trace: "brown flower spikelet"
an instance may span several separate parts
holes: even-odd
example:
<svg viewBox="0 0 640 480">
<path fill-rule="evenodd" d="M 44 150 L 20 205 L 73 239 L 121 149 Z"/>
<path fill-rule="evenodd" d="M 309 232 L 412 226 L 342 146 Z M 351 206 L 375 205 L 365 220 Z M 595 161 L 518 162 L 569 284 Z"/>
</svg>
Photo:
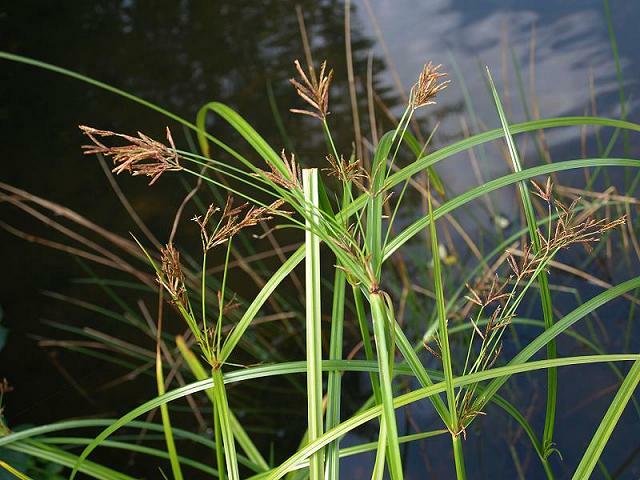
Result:
<svg viewBox="0 0 640 480">
<path fill-rule="evenodd" d="M 125 171 L 130 173 L 134 176 L 141 175 L 151 177 L 149 185 L 154 184 L 165 171 L 176 171 L 183 170 L 179 162 L 180 157 L 176 150 L 174 142 L 169 128 L 166 129 L 166 135 L 169 147 L 139 132 L 137 137 L 121 134 L 106 130 L 100 130 L 80 124 L 81 130 L 94 144 L 81 146 L 85 154 L 100 154 L 112 158 L 114 165 L 113 172 L 119 174 Z M 116 137 L 126 140 L 129 144 L 118 146 L 105 146 L 97 137 Z"/>
<path fill-rule="evenodd" d="M 283 215 L 289 213 L 278 209 L 285 203 L 282 199 L 278 200 L 267 206 L 261 207 L 251 206 L 250 208 L 248 203 L 241 204 L 237 206 L 233 206 L 233 198 L 229 196 L 223 209 L 220 219 L 213 229 L 209 230 L 209 225 L 214 214 L 221 210 L 212 204 L 208 209 L 204 216 L 197 216 L 192 219 L 199 225 L 203 249 L 207 251 L 217 246 L 225 243 L 243 229 L 257 225 L 258 223 L 272 219 L 274 215 Z M 244 218 L 241 218 L 241 214 L 246 210 Z"/>
<path fill-rule="evenodd" d="M 424 106 L 434 104 L 436 95 L 443 90 L 449 85 L 450 80 L 439 82 L 440 79 L 447 76 L 447 73 L 438 72 L 442 66 L 441 64 L 434 66 L 430 62 L 425 64 L 417 82 L 411 89 L 411 104 L 414 109 Z"/>
<path fill-rule="evenodd" d="M 162 284 L 172 297 L 174 303 L 186 307 L 187 303 L 186 294 L 186 290 L 184 282 L 184 275 L 181 267 L 179 251 L 170 243 L 166 245 L 166 247 L 161 249 L 161 267 L 162 277 L 159 276 L 158 280 Z"/>
<path fill-rule="evenodd" d="M 291 77 L 290 82 L 294 87 L 298 95 L 307 103 L 312 107 L 312 110 L 290 109 L 291 112 L 307 115 L 323 120 L 329 115 L 329 89 L 333 75 L 333 69 L 326 74 L 326 61 L 322 62 L 318 78 L 315 75 L 315 71 L 311 65 L 308 66 L 308 74 L 304 72 L 298 60 L 295 60 L 294 64 L 300 76 L 301 82 Z"/>
</svg>

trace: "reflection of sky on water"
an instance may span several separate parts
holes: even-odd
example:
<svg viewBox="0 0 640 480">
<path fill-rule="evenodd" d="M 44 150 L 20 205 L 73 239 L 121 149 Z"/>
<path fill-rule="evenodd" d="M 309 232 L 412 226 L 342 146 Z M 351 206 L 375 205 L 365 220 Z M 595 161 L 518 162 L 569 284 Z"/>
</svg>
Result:
<svg viewBox="0 0 640 480">
<path fill-rule="evenodd" d="M 601 1 L 569 2 L 573 7 L 556 15 L 553 10 L 563 10 L 556 1 L 512 2 L 527 6 L 522 8 L 510 7 L 509 2 L 464 2 L 452 0 L 372 0 L 372 6 L 401 79 L 406 86 L 412 83 L 425 60 L 432 59 L 437 63 L 449 63 L 447 53 L 451 52 L 457 61 L 473 98 L 478 101 L 481 117 L 490 124 L 495 123 L 485 113 L 493 114 L 493 110 L 485 111 L 488 104 L 481 66 L 488 65 L 496 78 L 500 78 L 503 65 L 503 45 L 505 41 L 513 49 L 520 64 L 528 88 L 529 54 L 533 26 L 535 28 L 535 64 L 537 89 L 541 114 L 546 117 L 581 113 L 589 103 L 589 71 L 592 67 L 598 95 L 602 95 L 616 89 L 614 66 Z M 516 81 L 508 51 L 510 95 L 515 96 Z M 357 9 L 371 35 L 375 38 L 375 32 L 370 28 L 365 7 Z M 454 88 L 447 92 L 448 101 L 461 100 L 461 92 Z M 627 25 L 616 23 L 619 37 L 619 29 L 634 28 L 630 21 Z M 600 113 L 613 115 L 616 109 L 610 106 Z M 521 108 L 514 109 L 515 118 L 521 119 Z M 623 57 L 623 69 L 630 66 Z"/>
<path fill-rule="evenodd" d="M 618 92 L 613 59 L 602 2 L 598 0 L 576 2 L 524 1 L 406 0 L 371 0 L 370 4 L 402 83 L 406 88 L 414 82 L 424 62 L 428 60 L 444 64 L 453 82 L 450 88 L 441 95 L 439 106 L 464 104 L 460 74 L 468 91 L 479 121 L 479 131 L 500 126 L 487 85 L 484 67 L 490 67 L 511 122 L 526 121 L 513 58 L 519 64 L 526 98 L 531 99 L 534 91 L 540 118 L 591 114 L 590 76 L 592 75 L 597 99 L 597 115 L 615 117 L 620 115 Z M 612 11 L 628 98 L 632 100 L 631 119 L 635 105 L 633 91 L 638 69 L 627 56 L 636 54 L 629 43 L 638 37 L 634 20 L 640 13 L 640 2 L 615 2 Z M 544 134 L 555 161 L 580 157 L 579 132 L 576 128 L 549 129 Z M 453 192 L 462 192 L 478 184 L 465 155 L 442 163 L 437 167 Z M 498 149 L 489 149 L 487 158 L 480 166 L 485 180 L 508 172 L 507 164 Z M 526 166 L 541 163 L 530 137 L 520 136 L 518 140 Z M 372 38 L 378 38 L 364 1 L 355 2 L 363 31 Z M 440 128 L 443 134 L 459 134 L 461 130 L 461 115 L 447 115 Z M 503 189 L 492 196 L 500 203 L 515 208 L 510 189 Z M 534 70 L 530 70 L 532 37 L 535 37 Z M 382 59 L 384 52 L 378 41 L 375 51 Z M 456 63 L 460 76 L 453 70 L 452 59 Z M 394 86 L 391 76 L 387 72 L 387 82 Z M 590 149 L 589 156 L 596 156 L 596 149 Z M 464 115 L 468 123 L 469 117 L 465 108 Z M 536 86 L 532 91 L 532 76 Z"/>
</svg>

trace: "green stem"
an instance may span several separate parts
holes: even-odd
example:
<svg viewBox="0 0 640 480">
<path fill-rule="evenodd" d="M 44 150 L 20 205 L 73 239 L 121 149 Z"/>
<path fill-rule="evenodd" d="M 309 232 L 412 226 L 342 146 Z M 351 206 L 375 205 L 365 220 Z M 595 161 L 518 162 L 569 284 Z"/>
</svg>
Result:
<svg viewBox="0 0 640 480">
<path fill-rule="evenodd" d="M 269 465 L 261 454 L 232 411 L 229 411 L 230 415 L 230 421 L 236 440 L 250 461 L 254 463 L 258 468 L 264 471 L 269 470 Z M 176 339 L 176 344 L 186 363 L 197 380 L 204 380 L 208 378 L 208 374 L 198 358 L 190 349 L 185 342 L 183 337 L 179 336 Z M 215 401 L 213 389 L 212 388 L 205 391 L 206 395 L 210 400 L 212 405 L 215 405 Z"/>
<path fill-rule="evenodd" d="M 385 324 L 387 320 L 386 304 L 381 292 L 372 292 L 369 296 L 371 307 L 380 379 L 380 387 L 382 399 L 382 416 L 381 433 L 383 433 L 383 427 L 386 427 L 386 436 L 389 455 L 389 468 L 392 480 L 403 479 L 403 474 L 396 420 L 393 399 L 392 378 L 389 363 L 389 351 L 387 347 Z"/>
<path fill-rule="evenodd" d="M 369 361 L 375 361 L 370 332 L 367 322 L 364 303 L 361 290 L 356 286 L 352 286 L 352 288 L 357 317 L 363 343 L 363 349 L 365 353 L 365 358 Z M 369 373 L 374 399 L 376 404 L 381 404 L 381 396 L 379 382 L 375 374 L 373 372 Z"/>
<path fill-rule="evenodd" d="M 167 404 L 160 405 L 161 416 L 166 444 L 172 470 L 173 476 L 175 480 L 182 480 L 183 478 L 176 448 Z M 161 395 L 165 394 L 165 390 L 160 348 L 159 343 L 156 350 L 156 375 L 158 394 Z"/>
<path fill-rule="evenodd" d="M 308 215 L 306 215 L 305 248 L 306 284 L 306 354 L 308 367 L 307 376 L 308 441 L 312 442 L 323 434 L 322 379 L 321 322 L 320 275 L 320 238 L 314 233 L 317 229 L 319 201 L 318 188 L 318 174 L 317 169 L 303 169 L 303 187 Z M 324 460 L 323 451 L 319 450 L 310 459 L 309 475 L 311 480 L 322 480 L 324 473 Z"/>
<path fill-rule="evenodd" d="M 329 360 L 342 360 L 344 308 L 346 280 L 344 272 L 340 269 L 336 269 L 334 282 L 330 348 Z M 326 424 L 326 430 L 333 428 L 340 423 L 341 400 L 341 385 L 342 373 L 337 371 L 329 371 L 328 376 Z M 333 479 L 339 478 L 339 439 L 327 446 L 326 478 Z"/>
<path fill-rule="evenodd" d="M 227 399 L 223 376 L 221 369 L 214 367 L 212 370 L 212 374 L 216 416 L 219 422 L 220 430 L 224 447 L 224 455 L 227 473 L 230 480 L 240 480 L 237 458 L 233 433 L 230 422 L 230 412 Z M 216 448 L 217 452 L 222 449 Z"/>
<path fill-rule="evenodd" d="M 204 247 L 203 254 L 202 266 L 201 279 L 201 311 L 205 344 L 202 347 L 206 356 L 208 361 L 210 361 L 211 347 L 209 340 L 208 329 L 206 317 L 206 275 L 207 255 L 207 251 Z"/>
<path fill-rule="evenodd" d="M 214 397 L 212 409 L 213 410 L 214 424 L 214 437 L 215 447 L 216 461 L 216 465 L 218 472 L 218 476 L 219 480 L 225 480 L 226 476 L 224 464 L 224 453 L 223 442 L 221 432 L 218 410 L 216 406 L 215 395 L 215 391 L 216 390 L 212 389 Z"/>
<path fill-rule="evenodd" d="M 453 382 L 453 374 L 452 359 L 449 342 L 448 329 L 448 321 L 446 313 L 446 306 L 444 296 L 444 289 L 439 252 L 439 245 L 435 221 L 430 221 L 429 226 L 433 264 L 434 290 L 436 297 L 436 307 L 438 319 L 438 337 L 440 344 L 443 368 L 443 375 L 445 382 L 445 389 L 449 414 L 448 428 L 451 432 L 457 479 L 462 480 L 466 477 L 462 446 L 460 435 L 461 427 L 459 423 L 456 398 Z M 433 219 L 433 211 L 431 197 L 430 185 L 428 183 L 428 204 L 429 216 Z"/>
<path fill-rule="evenodd" d="M 462 440 L 460 435 L 452 435 L 453 450 L 454 454 L 454 459 L 456 470 L 457 480 L 464 480 L 466 477 L 466 471 L 465 467 L 463 451 L 462 446 Z"/>
</svg>

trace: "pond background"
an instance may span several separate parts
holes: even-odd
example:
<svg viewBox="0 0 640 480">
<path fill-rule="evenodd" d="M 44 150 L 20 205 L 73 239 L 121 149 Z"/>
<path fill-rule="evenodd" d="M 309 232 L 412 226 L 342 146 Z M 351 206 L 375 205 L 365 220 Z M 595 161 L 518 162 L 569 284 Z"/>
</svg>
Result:
<svg viewBox="0 0 640 480">
<path fill-rule="evenodd" d="M 218 100 L 239 111 L 276 149 L 285 142 L 275 126 L 267 92 L 272 89 L 288 137 L 297 154 L 309 164 L 319 164 L 323 148 L 314 123 L 288 113 L 287 108 L 300 105 L 287 81 L 293 74 L 293 59 L 304 58 L 294 6 L 302 6 L 316 62 L 325 58 L 335 70 L 336 85 L 331 97 L 332 120 L 341 148 L 347 152 L 352 130 L 344 54 L 344 4 L 339 1 L 129 1 L 70 1 L 59 4 L 35 1 L 11 2 L 0 7 L 0 48 L 78 71 L 143 97 L 191 120 L 206 101 Z M 484 78 L 484 66 L 491 68 L 513 122 L 525 120 L 511 58 L 520 63 L 527 92 L 532 88 L 529 67 L 532 38 L 535 34 L 535 91 L 541 117 L 580 115 L 591 109 L 589 83 L 593 74 L 599 116 L 617 117 L 620 113 L 615 70 L 601 1 L 543 1 L 373 0 L 352 2 L 352 41 L 356 75 L 364 81 L 368 55 L 373 54 L 375 90 L 395 113 L 402 102 L 397 82 L 407 91 L 426 60 L 444 64 L 453 82 L 431 114 L 421 116 L 424 127 L 442 121 L 434 141 L 441 146 L 461 137 L 461 116 L 470 121 L 460 82 L 464 80 L 482 129 L 499 126 Z M 79 123 L 122 132 L 140 131 L 159 139 L 167 122 L 162 116 L 93 87 L 33 68 L 2 61 L 0 121 L 1 181 L 72 208 L 99 224 L 124 236 L 136 228 L 116 199 L 97 161 L 82 155 Z M 84 272 L 69 256 L 22 241 L 0 229 L 0 302 L 10 337 L 0 355 L 0 378 L 6 377 L 16 390 L 7 397 L 6 413 L 12 425 L 39 424 L 81 415 L 117 415 L 153 396 L 153 385 L 135 380 L 86 399 L 86 395 L 123 373 L 111 366 L 59 349 L 41 349 L 34 336 L 53 336 L 51 328 L 39 323 L 42 319 L 84 325 L 105 321 L 40 294 L 47 290 L 109 302 L 71 280 Z M 577 459 L 611 397 L 610 393 L 593 401 L 587 410 L 574 407 L 595 391 L 614 382 L 603 367 L 579 367 L 562 371 L 559 411 L 569 412 L 558 421 L 558 440 L 567 459 Z M 167 238 L 174 212 L 185 194 L 183 186 L 166 178 L 150 189 L 143 180 L 122 177 L 117 180 L 136 209 L 160 239 Z M 622 64 L 630 120 L 637 120 L 640 59 L 638 55 L 640 2 L 612 2 L 611 9 Z M 604 457 L 611 471 L 631 461 L 618 478 L 640 478 L 638 417 L 625 415 Z M 489 437 L 489 421 L 468 457 L 470 478 L 515 478 L 512 459 L 487 455 L 500 439 Z M 465 160 L 444 162 L 438 169 L 450 191 L 459 193 L 478 183 Z M 581 155 L 578 131 L 563 128 L 546 135 L 555 159 L 576 158 Z M 1 220 L 30 232 L 49 233 L 29 217 L 1 204 Z M 436 478 L 447 478 L 452 472 L 439 470 L 437 452 L 447 452 L 446 440 L 429 440 L 423 447 L 432 452 L 431 471 Z M 492 197 L 503 216 L 517 219 L 517 205 L 506 188 Z M 490 156 L 481 173 L 491 179 L 509 170 L 502 158 Z M 419 478 L 425 464 L 417 447 L 409 452 L 409 478 Z M 345 463 L 345 479 L 371 467 L 361 459 Z M 227 126 L 212 120 L 210 129 L 236 147 Z M 135 464 L 130 473 L 157 478 L 156 466 Z M 613 320 L 626 318 L 627 303 L 611 304 Z M 595 295 L 599 290 L 579 284 L 584 299 Z M 170 123 L 179 144 L 186 145 L 181 129 Z M 294 445 L 298 435 L 279 432 Z M 630 157 L 638 158 L 639 147 L 632 143 Z M 118 454 L 100 453 L 110 460 L 118 461 Z M 530 478 L 541 478 L 533 465 Z M 385 64 L 387 53 L 394 66 Z M 381 31 L 388 53 L 380 42 Z M 625 278 L 609 278 L 613 284 Z"/>
</svg>

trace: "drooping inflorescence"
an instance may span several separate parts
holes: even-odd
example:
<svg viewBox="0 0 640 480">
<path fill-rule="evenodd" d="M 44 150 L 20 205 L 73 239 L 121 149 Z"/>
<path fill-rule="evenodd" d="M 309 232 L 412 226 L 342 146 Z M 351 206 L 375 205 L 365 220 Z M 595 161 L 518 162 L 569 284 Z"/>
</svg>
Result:
<svg viewBox="0 0 640 480">
<path fill-rule="evenodd" d="M 82 146 L 85 154 L 100 154 L 112 158 L 114 165 L 113 172 L 119 174 L 126 171 L 134 176 L 141 175 L 151 177 L 150 185 L 156 182 L 165 171 L 176 171 L 183 170 L 179 162 L 180 157 L 176 150 L 174 142 L 169 128 L 166 129 L 166 135 L 169 146 L 154 140 L 138 131 L 138 137 L 121 134 L 106 130 L 101 130 L 80 124 L 81 131 L 94 143 Z M 115 146 L 106 146 L 97 137 L 117 137 L 127 141 L 127 145 Z"/>
</svg>

